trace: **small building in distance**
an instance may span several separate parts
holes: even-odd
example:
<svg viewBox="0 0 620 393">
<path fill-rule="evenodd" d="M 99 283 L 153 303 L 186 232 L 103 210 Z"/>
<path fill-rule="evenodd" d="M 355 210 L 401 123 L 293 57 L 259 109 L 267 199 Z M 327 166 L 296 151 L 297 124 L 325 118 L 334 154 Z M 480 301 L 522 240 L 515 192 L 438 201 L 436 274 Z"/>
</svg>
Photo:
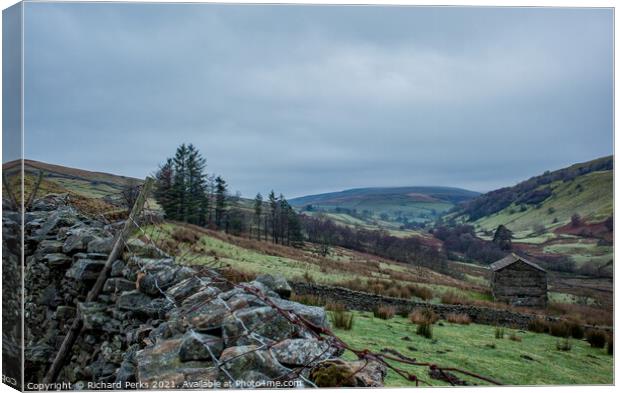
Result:
<svg viewBox="0 0 620 393">
<path fill-rule="evenodd" d="M 542 268 L 536 264 L 518 255 L 513 253 L 489 265 L 492 271 L 491 282 L 491 287 L 493 296 L 496 301 L 503 302 L 514 306 L 533 307 L 545 308 L 547 304 L 547 272 Z"/>
</svg>

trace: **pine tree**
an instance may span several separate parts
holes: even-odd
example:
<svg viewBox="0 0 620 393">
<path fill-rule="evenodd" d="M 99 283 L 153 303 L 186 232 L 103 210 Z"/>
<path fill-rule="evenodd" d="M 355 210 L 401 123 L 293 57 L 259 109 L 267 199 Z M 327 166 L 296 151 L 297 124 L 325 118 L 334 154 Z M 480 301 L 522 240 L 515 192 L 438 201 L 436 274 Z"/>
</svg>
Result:
<svg viewBox="0 0 620 393">
<path fill-rule="evenodd" d="M 261 241 L 261 233 L 260 229 L 262 210 L 263 198 L 261 194 L 259 193 L 258 192 L 254 200 L 254 218 L 256 227 L 257 239 Z"/>
<path fill-rule="evenodd" d="M 281 244 L 289 244 L 288 217 L 290 206 L 286 200 L 283 194 L 280 194 L 279 197 L 278 222 L 279 236 Z"/>
<path fill-rule="evenodd" d="M 223 227 L 226 209 L 227 184 L 221 176 L 217 176 L 215 180 L 215 224 L 218 229 L 220 229 Z"/>
<path fill-rule="evenodd" d="M 298 214 L 291 208 L 289 211 L 288 219 L 289 237 L 289 243 L 294 246 L 298 246 L 302 244 L 304 239 L 303 238 L 302 228 L 300 220 Z"/>
<path fill-rule="evenodd" d="M 303 241 L 303 236 L 302 231 L 301 222 L 297 213 L 286 200 L 283 195 L 280 196 L 282 213 L 285 228 L 286 240 L 287 245 L 291 245 L 295 246 L 300 245 Z"/>
<path fill-rule="evenodd" d="M 209 206 L 205 169 L 206 161 L 194 146 L 183 144 L 177 148 L 174 158 L 170 158 L 161 166 L 156 175 L 156 186 L 155 196 L 158 202 L 162 207 L 167 218 L 199 225 L 205 225 Z"/>
<path fill-rule="evenodd" d="M 277 226 L 277 219 L 276 221 L 278 207 L 278 203 L 277 199 L 273 190 L 272 190 L 268 196 L 269 200 L 270 211 L 271 223 L 271 228 L 272 242 L 277 244 L 278 240 L 277 233 L 278 233 Z"/>
<path fill-rule="evenodd" d="M 168 158 L 165 163 L 161 165 L 155 176 L 157 186 L 155 189 L 154 194 L 155 198 L 164 211 L 164 214 L 171 219 L 176 219 L 176 206 L 174 201 L 172 189 L 173 189 L 173 164 L 172 159 Z"/>
<path fill-rule="evenodd" d="M 226 233 L 230 233 L 236 236 L 239 236 L 247 230 L 246 224 L 247 222 L 246 217 L 243 211 L 239 207 L 233 206 L 226 212 L 226 222 L 225 226 L 226 230 Z"/>
<path fill-rule="evenodd" d="M 207 175 L 206 180 L 207 205 L 206 223 L 208 227 L 213 227 L 215 220 L 214 214 L 215 200 L 215 175 Z"/>
<path fill-rule="evenodd" d="M 496 230 L 493 239 L 493 243 L 497 244 L 501 250 L 507 251 L 512 249 L 512 243 L 511 241 L 512 237 L 512 233 L 507 227 L 503 225 L 499 225 Z"/>
<path fill-rule="evenodd" d="M 208 201 L 206 191 L 206 184 L 205 173 L 206 161 L 194 146 L 190 144 L 187 148 L 187 157 L 186 164 L 187 170 L 186 189 L 186 200 L 187 222 L 199 225 L 205 225 L 206 215 L 206 208 L 208 208 Z"/>
<path fill-rule="evenodd" d="M 176 210 L 174 219 L 185 222 L 188 222 L 187 198 L 188 194 L 187 180 L 188 170 L 187 166 L 188 150 L 186 145 L 182 144 L 177 150 L 173 159 L 174 177 L 172 192 L 172 198 L 174 199 Z"/>
</svg>

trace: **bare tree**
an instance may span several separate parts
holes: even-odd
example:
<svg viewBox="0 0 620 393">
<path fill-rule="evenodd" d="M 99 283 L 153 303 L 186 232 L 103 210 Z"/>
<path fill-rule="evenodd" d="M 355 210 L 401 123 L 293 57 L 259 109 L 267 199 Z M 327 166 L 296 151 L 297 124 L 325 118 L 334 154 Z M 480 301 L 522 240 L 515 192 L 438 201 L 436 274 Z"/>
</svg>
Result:
<svg viewBox="0 0 620 393">
<path fill-rule="evenodd" d="M 129 211 L 131 210 L 135 203 L 140 193 L 140 185 L 136 180 L 132 180 L 127 184 L 125 185 L 121 193 L 121 197 L 123 205 Z"/>
</svg>

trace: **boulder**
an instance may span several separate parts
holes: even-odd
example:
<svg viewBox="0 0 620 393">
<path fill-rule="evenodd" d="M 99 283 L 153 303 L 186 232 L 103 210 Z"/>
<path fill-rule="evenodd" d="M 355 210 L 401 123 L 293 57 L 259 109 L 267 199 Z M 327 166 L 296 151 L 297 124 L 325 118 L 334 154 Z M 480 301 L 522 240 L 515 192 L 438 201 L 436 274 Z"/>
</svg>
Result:
<svg viewBox="0 0 620 393">
<path fill-rule="evenodd" d="M 56 318 L 60 320 L 66 320 L 75 317 L 76 313 L 76 309 L 75 307 L 65 306 L 58 306 L 56 310 Z"/>
<path fill-rule="evenodd" d="M 157 304 L 154 304 L 152 298 L 134 289 L 133 291 L 123 292 L 118 298 L 116 305 L 121 310 L 130 311 L 137 314 L 147 316 L 153 316 L 158 314 L 159 310 L 156 308 Z"/>
<path fill-rule="evenodd" d="M 66 239 L 63 245 L 63 252 L 68 254 L 72 254 L 78 252 L 87 250 L 87 246 L 89 242 L 97 238 L 100 231 L 97 229 L 89 227 L 79 227 L 73 228 L 67 232 L 68 237 Z"/>
<path fill-rule="evenodd" d="M 195 276 L 192 276 L 174 285 L 167 290 L 166 291 L 166 297 L 170 298 L 174 300 L 177 305 L 191 295 L 196 293 L 200 291 L 205 285 L 201 279 Z"/>
<path fill-rule="evenodd" d="M 182 301 L 182 309 L 187 310 L 199 306 L 212 300 L 221 292 L 218 288 L 210 286 L 209 287 L 203 288 L 199 291 L 193 294 Z"/>
<path fill-rule="evenodd" d="M 162 251 L 157 248 L 152 244 L 148 244 L 139 239 L 133 238 L 135 239 L 130 239 L 126 242 L 129 249 L 132 255 L 138 255 L 142 257 L 149 258 L 163 258 L 168 257 Z"/>
<path fill-rule="evenodd" d="M 114 242 L 114 238 L 110 237 L 98 237 L 88 242 L 87 247 L 87 252 L 92 253 L 96 253 L 107 254 L 111 253 L 113 246 Z"/>
<path fill-rule="evenodd" d="M 273 302 L 278 306 L 285 310 L 290 311 L 297 315 L 301 316 L 316 325 L 324 327 L 328 327 L 328 323 L 327 316 L 325 310 L 321 307 L 309 306 L 287 300 L 275 298 L 272 298 Z"/>
<path fill-rule="evenodd" d="M 100 260 L 104 261 L 107 260 L 108 254 L 98 253 L 79 252 L 73 255 L 73 260 L 76 261 L 80 259 L 87 259 Z"/>
<path fill-rule="evenodd" d="M 154 342 L 158 342 L 164 339 L 172 338 L 175 334 L 172 329 L 170 325 L 166 321 L 155 328 L 150 329 L 148 333 L 148 339 Z M 140 330 L 136 334 L 144 334 Z"/>
<path fill-rule="evenodd" d="M 122 278 L 110 278 L 106 280 L 103 289 L 103 293 L 120 293 L 135 290 L 136 286 L 135 282 L 130 281 Z"/>
<path fill-rule="evenodd" d="M 280 341 L 290 337 L 296 330 L 295 325 L 292 324 L 274 309 L 268 306 L 263 307 L 245 308 L 236 311 L 225 318 L 222 324 L 222 332 L 226 346 L 234 346 L 254 344 L 261 342 Z M 263 340 L 257 340 L 255 336 L 261 336 Z"/>
<path fill-rule="evenodd" d="M 137 379 L 139 382 L 148 384 L 149 388 L 158 389 L 181 387 L 185 379 L 185 373 L 193 373 L 198 369 L 207 369 L 214 366 L 213 362 L 203 361 L 197 361 L 181 362 L 179 354 L 181 346 L 183 342 L 183 336 L 159 341 L 154 345 L 150 346 L 136 353 Z M 159 383 L 165 383 L 165 385 L 156 385 Z"/>
<path fill-rule="evenodd" d="M 228 298 L 227 303 L 229 307 L 234 310 L 242 308 L 253 307 L 260 307 L 267 306 L 267 303 L 266 303 L 258 297 L 252 294 L 247 293 L 242 290 L 238 290 L 239 292 L 232 296 Z"/>
<path fill-rule="evenodd" d="M 237 346 L 226 348 L 219 359 L 223 366 L 234 379 L 240 381 L 252 382 L 257 377 L 254 375 L 247 375 L 250 371 L 264 375 L 267 380 L 285 376 L 293 371 L 281 365 L 271 353 L 268 349 L 258 349 L 259 347 L 255 345 L 248 345 L 246 346 Z"/>
<path fill-rule="evenodd" d="M 258 281 L 255 280 L 248 283 L 243 283 L 239 285 L 244 286 L 249 286 L 254 287 L 254 288 L 259 290 L 261 295 L 267 296 L 270 297 L 279 297 L 279 296 L 276 292 L 272 291 L 269 287 L 262 283 Z M 242 291 L 243 293 L 251 295 L 251 293 L 241 288 L 236 288 L 231 291 Z"/>
<path fill-rule="evenodd" d="M 312 368 L 309 375 L 309 379 L 315 383 L 318 387 L 383 387 L 383 382 L 387 372 L 386 366 L 376 361 L 372 360 L 347 361 L 340 359 L 329 359 L 319 363 Z"/>
<path fill-rule="evenodd" d="M 297 366 L 311 366 L 318 362 L 329 358 L 337 352 L 336 348 L 332 348 L 326 341 L 320 341 L 313 339 L 286 339 L 272 346 L 270 350 L 274 356 L 281 364 L 292 367 Z"/>
<path fill-rule="evenodd" d="M 46 221 L 50 214 L 49 212 L 43 211 L 28 211 L 24 213 L 24 222 L 27 223 L 35 221 L 39 222 L 42 224 Z M 16 214 L 14 213 L 10 213 L 8 214 L 12 217 L 19 217 L 19 213 L 17 213 L 16 212 L 17 216 L 12 216 L 12 214 Z"/>
<path fill-rule="evenodd" d="M 278 294 L 281 298 L 288 299 L 291 297 L 292 289 L 284 277 L 278 275 L 274 276 L 267 274 L 263 274 L 256 277 L 255 281 L 260 282 L 273 291 Z"/>
<path fill-rule="evenodd" d="M 125 263 L 121 260 L 117 260 L 112 263 L 112 264 L 110 272 L 110 276 L 113 277 L 123 277 L 123 271 L 125 267 Z"/>
<path fill-rule="evenodd" d="M 189 325 L 204 332 L 209 332 L 216 335 L 221 334 L 221 328 L 223 321 L 231 314 L 226 304 L 223 300 L 217 298 L 210 301 L 190 308 L 186 310 L 178 310 L 179 313 L 183 313 Z M 177 315 L 171 315 L 171 318 L 175 317 Z"/>
<path fill-rule="evenodd" d="M 108 315 L 106 315 L 106 305 L 96 302 L 83 302 L 78 304 L 78 309 L 85 329 L 90 330 L 95 330 L 102 329 L 105 324 L 110 319 Z"/>
<path fill-rule="evenodd" d="M 158 296 L 162 295 L 162 292 L 182 281 L 195 275 L 196 273 L 193 269 L 182 266 L 175 265 L 167 259 L 163 260 L 155 260 L 149 264 L 143 265 L 146 271 L 144 276 L 140 281 L 140 290 L 145 293 L 152 296 Z"/>
<path fill-rule="evenodd" d="M 219 376 L 219 371 L 217 367 L 208 367 L 206 368 L 187 368 L 183 369 L 184 377 L 184 381 L 181 388 L 204 389 L 220 388 L 222 384 L 218 384 Z"/>
<path fill-rule="evenodd" d="M 137 374 L 136 377 L 139 382 L 147 384 L 150 388 L 152 383 L 156 383 L 160 381 L 171 381 L 175 387 L 183 381 L 183 374 L 177 371 L 180 366 L 180 360 L 178 356 L 179 349 L 182 339 L 178 338 L 176 339 L 164 340 L 154 345 L 141 350 L 136 353 Z"/>
<path fill-rule="evenodd" d="M 68 194 L 61 194 L 51 193 L 35 200 L 32 204 L 31 209 L 35 211 L 52 211 L 63 208 L 66 208 L 68 198 Z"/>
<path fill-rule="evenodd" d="M 72 258 L 64 254 L 60 253 L 53 253 L 51 254 L 47 254 L 42 257 L 41 260 L 47 263 L 50 267 L 55 268 L 64 268 L 70 266 L 72 261 Z"/>
<path fill-rule="evenodd" d="M 96 280 L 99 274 L 105 265 L 105 262 L 100 260 L 84 259 L 78 259 L 65 274 L 66 277 L 75 279 L 79 281 L 90 280 Z"/>
<path fill-rule="evenodd" d="M 38 245 L 36 252 L 41 255 L 58 253 L 62 252 L 63 242 L 55 240 L 42 240 Z"/>
<path fill-rule="evenodd" d="M 223 350 L 223 342 L 222 338 L 195 332 L 191 330 L 184 335 L 179 352 L 180 360 L 184 362 L 195 360 L 213 360 L 212 355 L 216 358 L 219 358 Z"/>
<path fill-rule="evenodd" d="M 40 229 L 36 231 L 36 235 L 40 238 L 43 239 L 55 230 L 61 227 L 70 227 L 75 225 L 80 222 L 77 216 L 77 212 L 72 207 L 64 206 L 59 208 L 51 214 L 43 224 L 42 224 Z"/>
</svg>

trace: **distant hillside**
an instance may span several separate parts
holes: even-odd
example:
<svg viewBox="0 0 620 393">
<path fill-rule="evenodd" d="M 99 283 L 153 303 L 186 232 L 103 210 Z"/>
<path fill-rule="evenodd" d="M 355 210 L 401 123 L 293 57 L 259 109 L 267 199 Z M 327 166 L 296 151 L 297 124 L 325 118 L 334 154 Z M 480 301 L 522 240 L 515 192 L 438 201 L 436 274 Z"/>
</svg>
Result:
<svg viewBox="0 0 620 393">
<path fill-rule="evenodd" d="M 310 204 L 338 205 L 341 204 L 362 204 L 371 201 L 383 200 L 391 198 L 400 198 L 414 202 L 433 202 L 442 201 L 452 203 L 457 203 L 468 200 L 481 194 L 477 192 L 456 188 L 446 187 L 413 187 L 381 187 L 359 188 L 327 193 L 306 196 L 295 198 L 290 201 L 293 205 L 298 206 Z"/>
<path fill-rule="evenodd" d="M 489 192 L 462 204 L 458 210 L 445 216 L 445 221 L 450 222 L 472 224 L 481 238 L 491 239 L 496 228 L 500 225 L 505 225 L 513 234 L 513 241 L 515 248 L 539 257 L 568 257 L 578 266 L 606 266 L 613 257 L 613 156 L 608 156 L 554 171 L 548 171 L 541 175 L 533 177 L 516 185 Z"/>
<path fill-rule="evenodd" d="M 559 185 L 572 183 L 577 188 L 582 176 L 597 172 L 606 172 L 610 173 L 613 169 L 613 157 L 609 156 L 582 163 L 576 164 L 569 167 L 554 171 L 548 171 L 541 175 L 533 177 L 514 186 L 503 188 L 483 194 L 462 205 L 461 216 L 465 216 L 468 221 L 474 221 L 502 211 L 513 206 L 518 206 L 522 209 L 532 206 L 538 206 L 553 196 L 555 191 L 556 195 L 560 190 Z M 598 194 L 600 198 L 611 198 L 611 188 L 606 193 Z M 607 187 L 611 185 L 603 181 L 602 184 L 590 184 L 594 187 Z"/>
<path fill-rule="evenodd" d="M 24 160 L 24 167 L 26 174 L 27 183 L 34 182 L 34 178 L 38 175 L 39 171 L 43 171 L 44 176 L 40 191 L 60 193 L 68 192 L 89 198 L 102 198 L 111 194 L 117 193 L 123 189 L 123 187 L 131 183 L 140 183 L 142 180 L 129 177 L 68 167 L 31 160 Z M 3 171 L 9 176 L 13 176 L 18 173 L 20 166 L 20 161 L 12 161 L 3 164 Z"/>
<path fill-rule="evenodd" d="M 50 164 L 34 160 L 24 159 L 24 165 L 26 172 L 35 172 L 42 169 L 46 175 L 59 177 L 74 178 L 78 178 L 83 180 L 100 182 L 116 186 L 122 186 L 134 181 L 140 181 L 140 179 L 106 173 L 68 167 L 54 164 Z M 3 170 L 8 171 L 12 171 L 19 168 L 20 161 L 12 161 L 7 163 L 3 164 Z"/>
<path fill-rule="evenodd" d="M 331 217 L 344 223 L 356 225 L 377 225 L 395 229 L 410 229 L 414 226 L 433 220 L 459 203 L 467 201 L 479 195 L 479 193 L 462 189 L 445 187 L 383 187 L 381 188 L 361 188 L 307 196 L 296 198 L 290 200 L 291 205 L 308 212 L 322 212 L 329 213 Z M 338 214 L 342 217 L 333 217 Z"/>
</svg>

